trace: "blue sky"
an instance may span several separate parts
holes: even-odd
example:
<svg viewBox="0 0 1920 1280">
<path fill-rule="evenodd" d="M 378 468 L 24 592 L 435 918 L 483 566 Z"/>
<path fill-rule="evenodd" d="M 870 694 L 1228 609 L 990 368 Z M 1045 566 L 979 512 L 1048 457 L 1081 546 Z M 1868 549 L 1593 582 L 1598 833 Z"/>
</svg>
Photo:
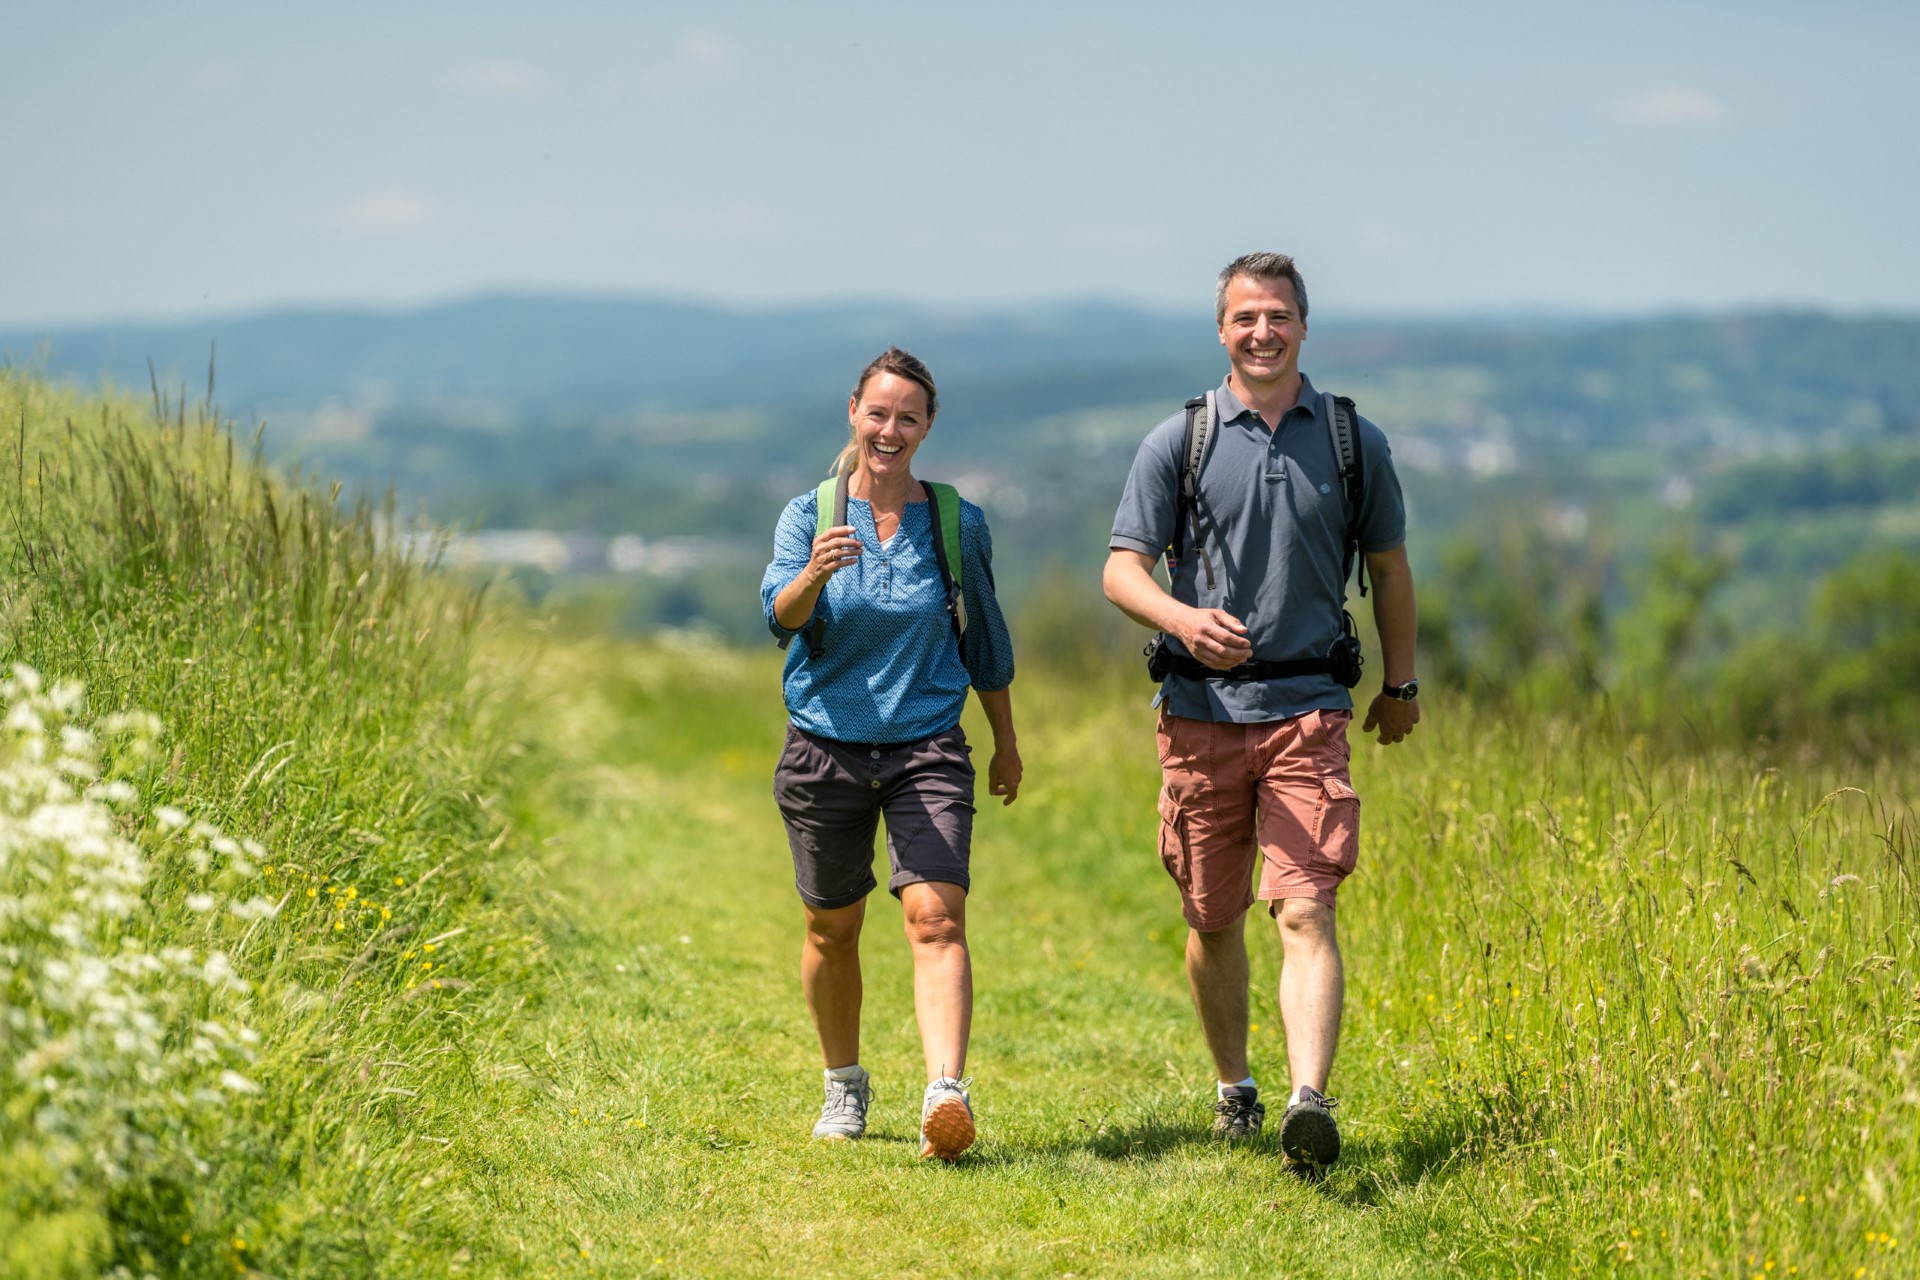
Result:
<svg viewBox="0 0 1920 1280">
<path fill-rule="evenodd" d="M 1775 304 L 1920 311 L 1920 167 L 1912 160 L 1920 134 L 1920 5 L 1747 3 L 1159 4 L 547 3 L 24 5 L 8 16 L 0 110 L 10 127 L 0 179 L 0 326 L 236 312 L 292 303 L 411 304 L 503 287 L 670 294 L 752 305 L 877 296 L 964 307 L 1091 296 L 1204 309 L 1213 271 L 1252 247 L 1294 252 L 1311 282 L 1315 315 L 1560 310 L 1617 313 Z"/>
</svg>

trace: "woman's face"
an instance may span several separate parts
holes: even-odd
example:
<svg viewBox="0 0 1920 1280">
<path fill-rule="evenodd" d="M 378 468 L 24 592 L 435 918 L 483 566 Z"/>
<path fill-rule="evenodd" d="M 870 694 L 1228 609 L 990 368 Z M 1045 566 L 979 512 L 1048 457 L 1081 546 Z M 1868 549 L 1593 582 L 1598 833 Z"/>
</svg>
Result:
<svg viewBox="0 0 1920 1280">
<path fill-rule="evenodd" d="M 911 459 L 930 428 L 927 391 L 917 383 L 893 373 L 881 372 L 869 377 L 857 396 L 850 399 L 849 418 L 859 448 L 857 466 L 877 478 L 909 477 Z"/>
</svg>

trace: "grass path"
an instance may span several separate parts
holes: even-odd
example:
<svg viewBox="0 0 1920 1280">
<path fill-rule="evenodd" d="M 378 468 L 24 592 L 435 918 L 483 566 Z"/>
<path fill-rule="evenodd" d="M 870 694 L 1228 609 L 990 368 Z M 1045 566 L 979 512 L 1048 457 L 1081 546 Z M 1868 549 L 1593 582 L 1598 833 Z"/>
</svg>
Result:
<svg viewBox="0 0 1920 1280">
<path fill-rule="evenodd" d="M 1271 1142 L 1229 1152 L 1206 1140 L 1211 1074 L 1184 986 L 1176 895 L 1153 857 L 1155 770 L 1144 688 L 1031 677 L 1017 691 L 1028 772 L 1020 803 L 980 813 L 969 924 L 978 993 L 971 1068 L 982 1139 L 952 1168 L 917 1159 L 918 1047 L 898 905 L 877 893 L 868 919 L 863 1057 L 878 1085 L 870 1139 L 850 1146 L 812 1143 L 820 1064 L 796 980 L 800 917 L 768 775 L 784 728 L 773 655 L 560 646 L 541 736 L 558 756 L 550 840 L 552 996 L 503 1029 L 470 1104 L 453 1107 L 446 1208 L 472 1227 L 468 1260 L 487 1274 L 1075 1276 L 1905 1276 L 1920 1206 L 1920 948 L 1912 760 L 1898 756 L 1870 767 L 1650 746 L 1592 725 L 1439 713 L 1410 748 L 1355 742 L 1355 776 L 1366 802 L 1361 872 L 1342 895 L 1349 998 L 1332 1092 L 1342 1098 L 1343 1162 L 1322 1184 L 1287 1174 Z M 1254 948 L 1254 1070 L 1276 1092 L 1286 1072 L 1273 995 L 1278 943 L 1264 927 Z"/>
<path fill-rule="evenodd" d="M 561 716 L 571 742 L 595 755 L 558 860 L 567 931 L 553 945 L 567 994 L 530 1023 L 519 1077 L 464 1140 L 482 1154 L 463 1190 L 493 1232 L 488 1251 L 523 1260 L 531 1274 L 790 1275 L 1270 1275 L 1412 1277 L 1452 1273 L 1430 1250 L 1424 1192 L 1347 1174 L 1314 1188 L 1285 1173 L 1271 1144 L 1230 1152 L 1206 1141 L 1208 1075 L 1180 971 L 1172 894 L 1152 861 L 1149 738 L 1123 778 L 1068 767 L 1081 742 L 1049 738 L 1029 708 L 1031 791 L 1015 808 L 982 813 L 970 926 L 979 993 L 972 1066 L 982 1137 L 970 1159 L 950 1168 L 917 1158 L 919 1055 L 898 905 L 876 894 L 864 949 L 867 984 L 864 1054 L 879 1089 L 870 1138 L 855 1145 L 818 1145 L 807 1134 L 818 1105 L 818 1054 L 797 986 L 798 910 L 767 776 L 783 727 L 770 664 L 727 658 L 700 670 L 647 671 L 657 654 L 629 658 Z M 1377 1165 L 1392 1144 L 1350 1124 L 1351 1169 Z M 1266 1017 L 1260 1035 L 1262 1066 L 1281 1071 L 1281 1046 Z M 689 680 L 703 687 L 695 716 L 674 692 Z M 1082 795 L 1060 785 L 1068 773 L 1082 779 Z"/>
</svg>

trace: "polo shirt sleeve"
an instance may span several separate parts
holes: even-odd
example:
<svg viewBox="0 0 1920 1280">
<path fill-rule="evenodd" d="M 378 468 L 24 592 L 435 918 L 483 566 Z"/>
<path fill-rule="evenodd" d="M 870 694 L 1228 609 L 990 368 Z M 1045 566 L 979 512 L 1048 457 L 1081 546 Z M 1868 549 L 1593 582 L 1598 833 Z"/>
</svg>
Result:
<svg viewBox="0 0 1920 1280">
<path fill-rule="evenodd" d="M 1144 439 L 1132 465 L 1116 513 L 1109 545 L 1112 550 L 1132 550 L 1156 557 L 1164 553 L 1173 541 L 1181 463 L 1179 455 L 1184 436 L 1185 418 L 1184 411 L 1160 422 Z"/>
<path fill-rule="evenodd" d="M 776 527 L 773 558 L 765 570 L 761 587 L 763 610 L 769 629 L 777 639 L 784 640 L 798 633 L 796 629 L 784 628 L 775 618 L 774 602 L 779 593 L 798 577 L 810 559 L 817 520 L 817 499 L 815 493 L 807 493 L 791 500 L 784 509 Z M 821 602 L 816 600 L 815 611 L 819 610 Z"/>
<path fill-rule="evenodd" d="M 1010 636 L 997 596 L 992 570 L 991 535 L 983 512 L 975 504 L 961 501 L 962 592 L 969 621 L 960 646 L 962 662 L 975 691 L 993 692 L 1010 686 L 1014 676 L 1014 658 Z"/>
<path fill-rule="evenodd" d="M 1406 536 L 1406 512 L 1403 494 L 1386 435 L 1362 417 L 1359 424 L 1363 454 L 1365 492 L 1358 524 L 1360 545 L 1363 552 L 1378 552 L 1390 550 L 1403 544 Z"/>
</svg>

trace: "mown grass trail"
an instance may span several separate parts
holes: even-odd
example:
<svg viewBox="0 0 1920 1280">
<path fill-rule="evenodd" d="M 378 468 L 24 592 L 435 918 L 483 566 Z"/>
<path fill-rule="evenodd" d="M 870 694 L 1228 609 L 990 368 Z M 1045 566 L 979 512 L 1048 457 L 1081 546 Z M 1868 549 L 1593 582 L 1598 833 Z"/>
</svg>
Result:
<svg viewBox="0 0 1920 1280">
<path fill-rule="evenodd" d="M 797 987 L 798 912 L 767 778 L 783 727 L 774 658 L 683 649 L 576 650 L 551 678 L 555 738 L 583 770 L 557 863 L 560 912 L 577 926 L 553 947 L 564 993 L 529 1030 L 523 1084 L 460 1138 L 478 1159 L 460 1191 L 497 1248 L 538 1274 L 570 1267 L 656 1275 L 1907 1275 L 1916 1215 L 1916 996 L 1911 763 L 1867 771 L 1662 751 L 1589 727 L 1452 713 L 1439 699 L 1411 750 L 1355 744 L 1367 833 L 1362 872 L 1342 898 L 1349 1008 L 1335 1080 L 1348 1145 L 1340 1168 L 1317 1186 L 1286 1174 L 1270 1145 L 1229 1152 L 1207 1142 L 1208 1070 L 1181 976 L 1182 925 L 1152 852 L 1155 778 L 1144 686 L 1027 677 L 1021 697 L 1029 785 L 1014 808 L 982 810 L 970 920 L 979 995 L 972 1066 L 983 1140 L 956 1168 L 921 1163 L 913 1148 L 919 1080 L 906 948 L 882 895 L 869 921 L 864 1059 L 879 1083 L 872 1138 L 848 1148 L 808 1140 L 819 1091 L 817 1053 Z M 1271 994 L 1278 946 L 1256 946 L 1255 1070 L 1278 1087 L 1285 1065 Z"/>
</svg>

